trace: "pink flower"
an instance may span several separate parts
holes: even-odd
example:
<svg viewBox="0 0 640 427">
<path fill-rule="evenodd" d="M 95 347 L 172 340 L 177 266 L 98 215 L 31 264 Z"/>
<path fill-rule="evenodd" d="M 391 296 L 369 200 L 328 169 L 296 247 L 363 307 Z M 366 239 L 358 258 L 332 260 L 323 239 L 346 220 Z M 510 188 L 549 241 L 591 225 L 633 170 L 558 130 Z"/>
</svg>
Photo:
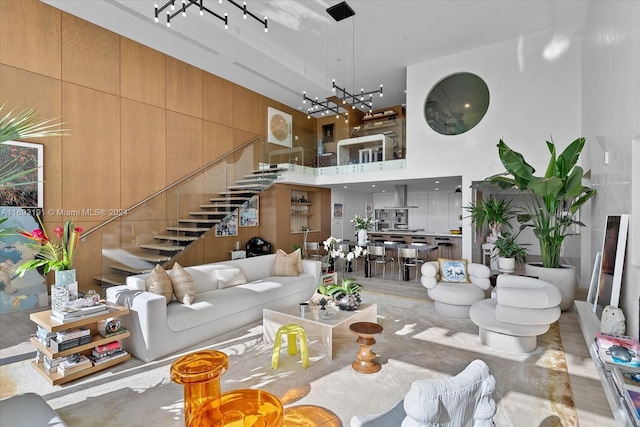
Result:
<svg viewBox="0 0 640 427">
<path fill-rule="evenodd" d="M 55 230 L 55 234 L 59 237 L 57 238 L 62 238 L 63 234 L 63 228 L 61 226 L 57 226 Z"/>
<path fill-rule="evenodd" d="M 74 230 L 78 233 L 82 233 L 83 229 L 82 227 L 75 227 Z"/>
<path fill-rule="evenodd" d="M 34 230 L 31 233 L 33 237 L 39 240 L 46 241 L 47 239 L 45 235 L 42 230 L 38 229 Z"/>
</svg>

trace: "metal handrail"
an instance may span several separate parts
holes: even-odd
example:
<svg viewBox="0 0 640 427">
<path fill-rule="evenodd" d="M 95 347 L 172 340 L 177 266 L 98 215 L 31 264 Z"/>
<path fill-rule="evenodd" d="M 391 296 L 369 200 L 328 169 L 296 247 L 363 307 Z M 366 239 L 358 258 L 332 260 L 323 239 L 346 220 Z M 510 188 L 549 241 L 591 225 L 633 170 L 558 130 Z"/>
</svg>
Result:
<svg viewBox="0 0 640 427">
<path fill-rule="evenodd" d="M 143 205 L 155 197 L 180 184 L 188 180 L 194 176 L 227 158 L 237 152 L 253 144 L 262 137 L 258 136 L 233 149 L 217 159 L 210 162 L 161 190 L 158 191 L 150 196 L 135 204 L 131 207 L 114 216 L 101 224 L 81 235 L 79 239 L 85 239 L 91 234 L 123 216 L 128 215 L 129 212 Z"/>
</svg>

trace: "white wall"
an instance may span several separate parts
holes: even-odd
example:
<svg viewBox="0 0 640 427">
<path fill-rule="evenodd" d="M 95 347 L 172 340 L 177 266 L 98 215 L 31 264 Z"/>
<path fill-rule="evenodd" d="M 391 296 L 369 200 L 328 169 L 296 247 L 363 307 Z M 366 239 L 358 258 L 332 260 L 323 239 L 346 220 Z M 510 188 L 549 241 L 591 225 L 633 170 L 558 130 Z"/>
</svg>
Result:
<svg viewBox="0 0 640 427">
<path fill-rule="evenodd" d="M 596 253 L 602 246 L 605 218 L 607 214 L 631 214 L 630 225 L 621 296 L 621 306 L 627 319 L 627 334 L 639 336 L 640 259 L 640 240 L 636 237 L 640 232 L 640 206 L 637 202 L 640 192 L 638 177 L 632 182 L 632 167 L 637 171 L 640 166 L 640 30 L 640 1 L 620 1 L 612 2 L 590 1 L 583 36 L 583 135 L 595 143 L 590 145 L 591 179 L 597 193 L 592 204 L 593 229 L 591 235 L 591 249 L 588 262 L 593 263 Z M 609 152 L 609 164 L 604 163 L 604 152 Z"/>
<path fill-rule="evenodd" d="M 552 31 L 543 31 L 408 67 L 407 75 L 407 173 L 411 178 L 462 175 L 462 206 L 467 205 L 471 199 L 470 183 L 504 170 L 498 158 L 496 145 L 501 137 L 513 148 L 522 153 L 527 161 L 543 173 L 548 160 L 548 153 L 545 142 L 551 135 L 560 150 L 581 135 L 581 37 L 571 37 L 568 49 L 553 61 L 543 58 L 543 50 L 552 39 Z M 485 117 L 472 131 L 456 136 L 446 136 L 435 133 L 426 123 L 423 112 L 423 105 L 429 91 L 439 80 L 451 74 L 464 71 L 476 74 L 484 79 L 490 90 L 490 107 Z M 463 256 L 470 258 L 472 243 L 470 221 L 465 219 L 463 234 Z"/>
</svg>

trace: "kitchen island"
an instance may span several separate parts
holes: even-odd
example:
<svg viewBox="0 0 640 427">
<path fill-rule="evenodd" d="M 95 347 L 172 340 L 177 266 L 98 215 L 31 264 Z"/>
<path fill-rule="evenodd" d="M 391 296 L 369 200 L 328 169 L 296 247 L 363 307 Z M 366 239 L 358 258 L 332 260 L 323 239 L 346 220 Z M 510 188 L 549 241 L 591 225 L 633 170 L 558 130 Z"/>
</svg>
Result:
<svg viewBox="0 0 640 427">
<path fill-rule="evenodd" d="M 413 243 L 425 243 L 429 245 L 437 246 L 439 242 L 451 243 L 451 254 L 448 249 L 431 252 L 429 259 L 434 261 L 440 256 L 455 259 L 460 259 L 462 255 L 461 234 L 442 233 L 424 231 L 424 229 L 416 228 L 409 228 L 407 229 L 396 229 L 381 231 L 372 231 L 368 233 L 368 239 L 373 242 L 390 242 L 410 244 Z"/>
</svg>

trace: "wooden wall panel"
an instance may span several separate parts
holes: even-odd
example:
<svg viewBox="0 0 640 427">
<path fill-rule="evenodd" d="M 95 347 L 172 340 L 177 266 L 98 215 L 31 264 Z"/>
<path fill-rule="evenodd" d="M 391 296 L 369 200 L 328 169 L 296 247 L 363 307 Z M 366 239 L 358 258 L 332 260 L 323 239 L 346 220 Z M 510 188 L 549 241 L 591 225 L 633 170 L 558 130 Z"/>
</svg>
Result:
<svg viewBox="0 0 640 427">
<path fill-rule="evenodd" d="M 228 126 L 233 126 L 233 93 L 234 84 L 224 79 L 203 71 L 203 88 L 202 92 L 203 102 L 203 118 L 209 121 Z"/>
<path fill-rule="evenodd" d="M 134 101 L 122 99 L 121 104 L 121 121 L 122 125 L 121 148 L 122 152 L 121 161 L 121 206 L 129 207 L 165 187 L 167 182 L 166 171 L 166 115 L 164 109 Z"/>
<path fill-rule="evenodd" d="M 21 111 L 26 108 L 34 108 L 40 118 L 45 119 L 52 118 L 62 122 L 61 99 L 61 84 L 59 80 L 11 67 L 0 65 L 0 102 L 9 101 L 6 107 L 7 112 L 12 110 Z M 62 137 L 57 137 L 27 139 L 27 141 L 44 145 L 44 208 L 62 206 L 62 170 L 61 166 L 62 160 Z M 63 128 L 70 128 L 69 124 L 64 124 Z M 73 129 L 68 130 L 72 133 Z"/>
<path fill-rule="evenodd" d="M 64 13 L 62 17 L 62 80 L 117 95 L 120 93 L 120 36 L 114 33 L 71 15 Z"/>
<path fill-rule="evenodd" d="M 202 90 L 203 86 L 202 81 L 202 70 L 171 57 L 166 57 L 166 77 L 167 109 L 173 111 L 181 113 L 198 118 L 202 118 Z"/>
<path fill-rule="evenodd" d="M 0 63 L 13 66 L 18 68 L 58 79 L 61 77 L 61 11 L 36 0 L 2 0 L 0 4 Z"/>
<path fill-rule="evenodd" d="M 203 126 L 203 144 L 204 148 L 203 155 L 203 159 L 205 164 L 218 158 L 232 150 L 233 146 L 233 137 L 234 133 L 232 128 L 218 124 L 204 121 Z"/>
<path fill-rule="evenodd" d="M 260 112 L 259 95 L 256 93 L 240 86 L 234 85 L 233 118 L 234 128 L 246 131 L 258 135 L 266 135 L 266 127 L 263 129 L 260 128 L 260 114 L 266 114 L 266 110 Z"/>
<path fill-rule="evenodd" d="M 164 108 L 166 107 L 166 56 L 159 52 L 121 36 L 120 47 L 121 51 L 120 56 L 121 96 L 144 103 Z"/>
<path fill-rule="evenodd" d="M 189 174 L 203 165 L 203 137 L 202 120 L 197 119 L 183 114 L 167 111 L 167 160 L 166 164 L 167 174 L 167 185 L 168 185 Z"/>
<path fill-rule="evenodd" d="M 120 203 L 120 99 L 112 95 L 68 83 L 62 83 L 63 117 L 74 129 L 73 136 L 63 137 L 62 179 L 63 185 L 63 208 L 71 210 L 96 209 L 104 209 L 107 214 L 95 216 L 92 220 L 105 220 L 109 218 L 108 210 L 121 208 Z"/>
</svg>

